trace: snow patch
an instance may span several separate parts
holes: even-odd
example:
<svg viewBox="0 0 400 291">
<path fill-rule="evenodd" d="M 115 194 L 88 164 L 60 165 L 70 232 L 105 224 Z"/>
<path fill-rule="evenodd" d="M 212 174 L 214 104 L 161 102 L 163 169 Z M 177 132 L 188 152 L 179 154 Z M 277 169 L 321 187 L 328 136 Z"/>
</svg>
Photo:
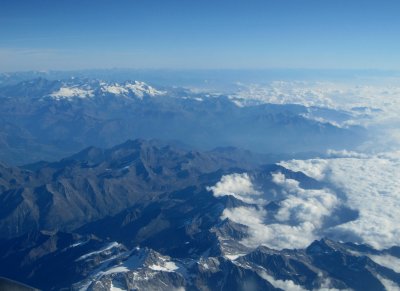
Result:
<svg viewBox="0 0 400 291">
<path fill-rule="evenodd" d="M 83 98 L 90 98 L 94 96 L 93 91 L 94 90 L 90 90 L 76 87 L 62 87 L 57 91 L 50 94 L 50 95 L 53 99 L 60 100 L 64 99 Z"/>
<path fill-rule="evenodd" d="M 166 93 L 165 91 L 159 91 L 143 82 L 137 81 L 133 82 L 135 83 L 129 83 L 124 87 L 132 91 L 135 95 L 139 97 L 143 97 L 145 93 L 146 95 L 153 96 L 162 95 Z"/>
<path fill-rule="evenodd" d="M 102 87 L 102 91 L 105 92 L 117 95 L 120 95 L 128 93 L 128 91 L 127 89 L 123 87 L 118 85 L 119 84 L 114 84 L 116 85 L 105 85 Z"/>
<path fill-rule="evenodd" d="M 173 262 L 167 262 L 169 261 L 165 262 L 161 265 L 152 265 L 148 267 L 151 269 L 157 271 L 173 272 L 180 268 Z"/>
<path fill-rule="evenodd" d="M 224 256 L 230 260 L 235 260 L 240 257 L 246 255 L 244 254 L 224 254 L 226 255 Z"/>
<path fill-rule="evenodd" d="M 121 247 L 122 245 L 116 242 L 112 242 L 105 247 L 97 251 L 94 251 L 87 254 L 83 255 L 76 260 L 77 261 L 85 260 L 86 259 L 95 255 L 110 251 L 111 249 Z"/>
</svg>

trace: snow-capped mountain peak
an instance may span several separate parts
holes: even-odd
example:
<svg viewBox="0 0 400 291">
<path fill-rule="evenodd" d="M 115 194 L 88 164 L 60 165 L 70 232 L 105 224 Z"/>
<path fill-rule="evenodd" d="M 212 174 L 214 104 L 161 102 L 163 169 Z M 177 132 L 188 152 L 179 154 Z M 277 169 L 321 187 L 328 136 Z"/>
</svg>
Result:
<svg viewBox="0 0 400 291">
<path fill-rule="evenodd" d="M 101 87 L 101 91 L 106 93 L 110 93 L 116 95 L 123 95 L 128 93 L 128 90 L 122 86 L 121 86 L 117 83 L 115 84 L 110 84 L 112 85 L 105 84 L 102 86 Z"/>
<path fill-rule="evenodd" d="M 150 96 L 152 97 L 166 94 L 165 91 L 158 90 L 142 81 L 128 81 L 122 84 L 100 81 L 102 82 L 94 82 L 89 85 L 85 83 L 79 83 L 79 80 L 73 79 L 72 84 L 71 82 L 63 83 L 60 88 L 47 95 L 56 100 L 71 100 L 77 98 L 88 98 L 109 95 L 128 98 L 136 98 L 143 99 L 144 96 Z"/>
<path fill-rule="evenodd" d="M 134 83 L 127 83 L 124 87 L 132 91 L 135 95 L 139 97 L 143 97 L 146 94 L 150 96 L 164 95 L 167 92 L 163 91 L 160 91 L 150 86 L 143 82 L 139 81 L 135 81 Z"/>
<path fill-rule="evenodd" d="M 102 92 L 112 94 L 118 96 L 122 96 L 129 97 L 134 96 L 141 99 L 146 95 L 154 97 L 155 96 L 162 95 L 167 92 L 157 90 L 144 82 L 138 81 L 133 82 L 126 82 L 123 84 L 114 83 L 112 84 L 102 83 L 100 89 Z"/>
<path fill-rule="evenodd" d="M 81 98 L 89 98 L 94 97 L 94 90 L 77 87 L 71 86 L 73 87 L 63 86 L 59 89 L 60 90 L 55 91 L 49 95 L 51 97 L 56 100 L 66 99 Z"/>
</svg>

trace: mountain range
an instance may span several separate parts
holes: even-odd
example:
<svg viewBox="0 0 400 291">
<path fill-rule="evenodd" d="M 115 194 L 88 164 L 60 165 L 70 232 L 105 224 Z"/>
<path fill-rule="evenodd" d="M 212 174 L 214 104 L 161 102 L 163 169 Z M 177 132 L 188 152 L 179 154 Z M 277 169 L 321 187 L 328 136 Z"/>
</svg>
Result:
<svg viewBox="0 0 400 291">
<path fill-rule="evenodd" d="M 286 104 L 280 105 L 251 103 L 244 105 L 230 95 L 205 93 L 177 87 L 165 87 L 158 89 L 139 81 L 127 81 L 118 83 L 101 81 L 96 79 L 72 78 L 65 80 L 50 80 L 40 78 L 0 87 L 0 160 L 12 165 L 21 165 L 45 160 L 55 161 L 90 146 L 107 148 L 131 139 L 160 139 L 172 142 L 180 142 L 199 150 L 210 150 L 216 147 L 237 147 L 261 153 L 276 154 L 286 154 L 318 152 L 322 153 L 329 149 L 353 148 L 361 143 L 367 136 L 365 129 L 359 126 L 337 126 L 335 120 L 345 120 L 351 117 L 348 112 L 330 109 Z"/>
<path fill-rule="evenodd" d="M 251 201 L 245 201 L 233 195 L 216 196 L 209 188 L 228 174 L 247 172 L 258 185 L 257 191 L 279 192 L 283 189 L 273 181 L 273 174 L 278 172 L 298 181 L 304 189 L 321 189 L 326 186 L 300 172 L 293 172 L 275 164 L 266 164 L 268 159 L 250 158 L 253 154 L 230 148 L 201 152 L 154 140 L 131 140 L 108 149 L 91 147 L 57 162 L 42 162 L 19 167 L 1 166 L 0 241 L 0 275 L 22 282 L 43 290 L 284 290 L 332 290 L 336 289 L 369 290 L 385 290 L 389 283 L 400 283 L 400 274 L 390 267 L 378 263 L 377 257 L 389 256 L 400 259 L 400 247 L 377 250 L 368 245 L 338 242 L 330 239 L 317 240 L 304 249 L 272 249 L 262 245 L 253 247 L 243 242 L 250 236 L 249 227 L 223 217 L 224 211 L 245 207 L 259 207 Z M 278 195 L 276 199 L 261 207 L 270 213 L 276 213 L 284 206 Z"/>
</svg>

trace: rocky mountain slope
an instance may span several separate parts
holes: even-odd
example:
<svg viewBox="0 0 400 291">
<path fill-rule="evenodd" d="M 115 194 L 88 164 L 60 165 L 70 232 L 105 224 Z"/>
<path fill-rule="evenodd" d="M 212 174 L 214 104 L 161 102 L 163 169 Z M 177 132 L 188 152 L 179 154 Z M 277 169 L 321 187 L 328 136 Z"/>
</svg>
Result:
<svg viewBox="0 0 400 291">
<path fill-rule="evenodd" d="M 217 171 L 236 167 L 249 168 L 254 163 L 244 161 L 240 151 L 226 152 L 221 149 L 213 152 L 203 153 L 174 147 L 155 141 L 134 140 L 126 142 L 107 150 L 91 147 L 86 149 L 75 155 L 57 162 L 49 163 L 45 162 L 28 165 L 24 169 L 1 166 L 0 171 L 0 231 L 0 237 L 12 237 L 34 230 L 71 230 L 84 224 L 104 217 L 108 215 L 114 215 L 130 206 L 158 199 L 164 193 L 197 186 L 211 178 L 207 174 Z"/>
<path fill-rule="evenodd" d="M 319 239 L 301 248 L 271 248 L 260 242 L 254 242 L 258 223 L 276 224 L 288 206 L 284 196 L 288 186 L 279 182 L 283 174 L 290 186 L 319 195 L 328 186 L 299 172 L 294 172 L 274 164 L 261 166 L 244 157 L 250 155 L 233 149 L 199 152 L 180 148 L 156 141 L 135 140 L 107 149 L 90 148 L 58 162 L 33 164 L 23 168 L 1 167 L 1 204 L 0 275 L 46 290 L 351 290 L 395 290 L 400 282 L 400 271 L 396 262 L 400 261 L 399 247 L 378 250 L 364 244 L 338 242 L 331 239 Z M 334 221 L 320 216 L 321 222 L 329 225 L 356 218 L 357 212 L 347 216 L 341 214 L 350 210 L 339 204 L 334 211 Z M 242 224 L 236 221 L 235 213 L 239 213 Z M 246 214 L 245 209 L 252 209 L 253 215 Z M 266 214 L 260 223 L 259 212 Z M 330 197 L 327 191 L 320 199 Z"/>
</svg>

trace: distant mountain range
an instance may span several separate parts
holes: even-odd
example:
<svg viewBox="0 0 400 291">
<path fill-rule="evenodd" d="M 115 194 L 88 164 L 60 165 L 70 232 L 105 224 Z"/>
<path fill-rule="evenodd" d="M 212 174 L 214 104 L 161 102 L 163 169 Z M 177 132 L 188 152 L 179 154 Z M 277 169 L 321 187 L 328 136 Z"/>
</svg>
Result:
<svg viewBox="0 0 400 291">
<path fill-rule="evenodd" d="M 166 87 L 158 89 L 139 81 L 107 82 L 94 79 L 72 78 L 65 80 L 50 80 L 39 78 L 0 87 L 0 160 L 13 165 L 20 165 L 45 160 L 54 161 L 74 153 L 88 146 L 110 147 L 126 140 L 139 138 L 178 141 L 201 150 L 231 146 L 269 154 L 312 152 L 324 152 L 328 149 L 350 149 L 358 145 L 364 140 L 366 133 L 363 128 L 355 126 L 338 127 L 334 122 L 324 121 L 327 116 L 332 120 L 350 118 L 346 112 L 298 105 L 251 104 L 244 106 L 230 96 L 201 93 L 181 88 Z"/>
</svg>

